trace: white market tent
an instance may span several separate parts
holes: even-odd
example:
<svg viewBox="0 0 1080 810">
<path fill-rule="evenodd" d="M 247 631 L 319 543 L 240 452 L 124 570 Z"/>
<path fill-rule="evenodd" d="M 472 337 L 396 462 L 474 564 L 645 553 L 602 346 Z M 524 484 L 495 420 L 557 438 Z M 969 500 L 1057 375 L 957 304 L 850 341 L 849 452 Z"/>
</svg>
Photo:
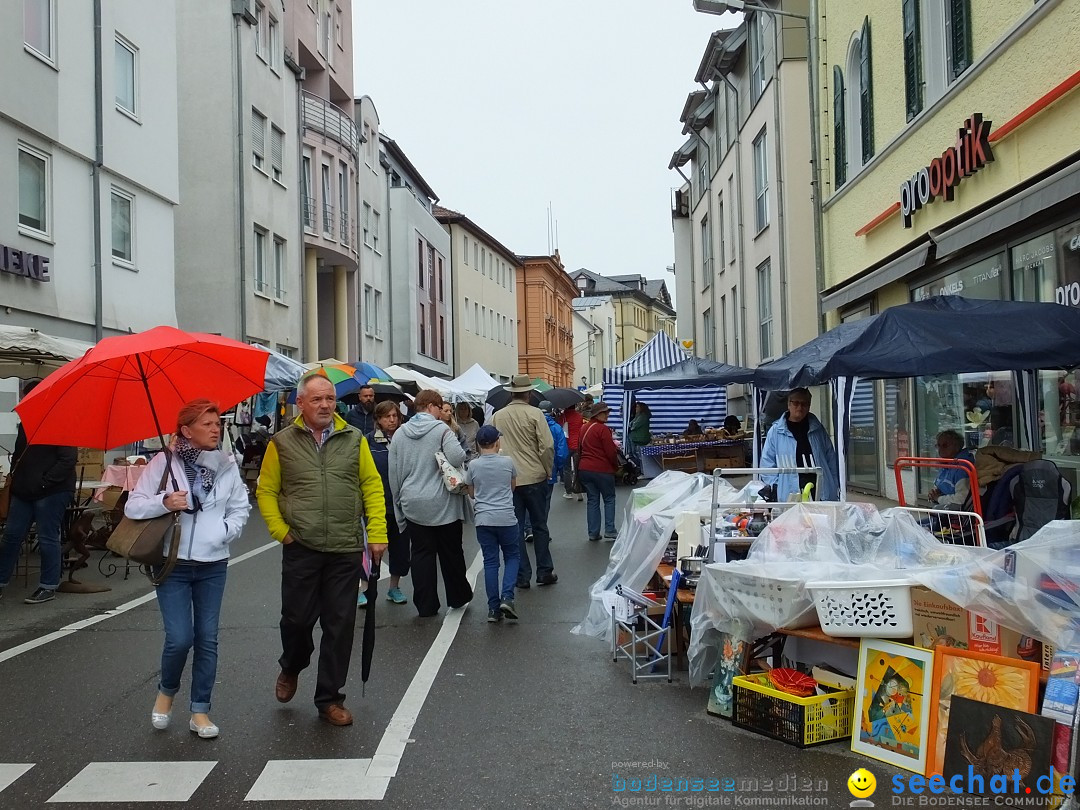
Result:
<svg viewBox="0 0 1080 810">
<path fill-rule="evenodd" d="M 67 338 L 56 337 L 43 333 L 36 329 L 18 326 L 0 325 L 0 378 L 15 377 L 22 379 L 31 379 L 44 376 L 70 361 L 81 357 L 93 344 Z"/>
<path fill-rule="evenodd" d="M 721 426 L 726 415 L 726 386 L 715 386 L 674 393 L 667 389 L 641 389 L 634 393 L 635 399 L 648 405 L 652 413 L 651 428 L 653 433 L 682 432 L 691 418 L 697 419 L 702 426 Z M 629 419 L 623 414 L 629 399 L 622 386 L 625 381 L 659 371 L 689 358 L 688 353 L 664 332 L 658 332 L 648 343 L 621 365 L 603 370 L 603 401 L 611 408 L 610 425 L 620 425 L 625 433 Z"/>
<path fill-rule="evenodd" d="M 450 394 L 452 400 L 466 400 L 484 404 L 491 389 L 503 385 L 481 367 L 478 363 L 474 363 L 470 368 L 446 384 L 451 389 Z"/>
<path fill-rule="evenodd" d="M 413 382 L 421 389 L 433 389 L 445 396 L 451 392 L 449 381 L 436 378 L 429 377 L 417 371 L 397 365 L 391 365 L 384 369 L 395 381 L 404 382 Z"/>
</svg>

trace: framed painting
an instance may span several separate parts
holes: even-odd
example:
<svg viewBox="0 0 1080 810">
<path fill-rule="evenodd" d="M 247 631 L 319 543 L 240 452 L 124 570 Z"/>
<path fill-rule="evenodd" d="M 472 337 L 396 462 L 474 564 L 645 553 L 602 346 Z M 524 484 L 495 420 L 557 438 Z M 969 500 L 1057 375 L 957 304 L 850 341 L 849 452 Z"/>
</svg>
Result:
<svg viewBox="0 0 1080 810">
<path fill-rule="evenodd" d="M 851 747 L 852 751 L 920 774 L 925 772 L 928 750 L 930 706 L 929 701 L 933 668 L 933 651 L 885 640 L 863 638 L 860 645 L 856 698 L 856 710 Z"/>
<path fill-rule="evenodd" d="M 749 663 L 749 641 L 736 635 L 728 633 L 720 633 L 720 654 L 713 675 L 713 684 L 710 690 L 707 708 L 709 714 L 730 719 L 733 714 L 733 691 L 732 682 L 734 677 L 747 674 Z"/>
<path fill-rule="evenodd" d="M 1039 678 L 1039 664 L 990 654 L 943 646 L 934 648 L 933 682 L 930 697 L 931 736 L 926 775 L 942 774 L 949 723 L 951 700 L 955 695 L 1023 712 L 1034 713 L 1037 709 Z"/>
<path fill-rule="evenodd" d="M 1051 752 L 1055 721 L 1050 718 L 997 706 L 954 694 L 950 709 L 951 721 L 948 732 L 942 772 L 946 782 L 958 774 L 966 783 L 970 774 L 982 777 L 985 793 L 998 791 L 1015 797 L 1015 801 L 1004 798 L 1005 806 L 1031 806 L 1031 797 L 1044 795 L 1051 782 Z M 1018 790 L 1014 783 L 1018 772 L 1019 778 Z"/>
</svg>

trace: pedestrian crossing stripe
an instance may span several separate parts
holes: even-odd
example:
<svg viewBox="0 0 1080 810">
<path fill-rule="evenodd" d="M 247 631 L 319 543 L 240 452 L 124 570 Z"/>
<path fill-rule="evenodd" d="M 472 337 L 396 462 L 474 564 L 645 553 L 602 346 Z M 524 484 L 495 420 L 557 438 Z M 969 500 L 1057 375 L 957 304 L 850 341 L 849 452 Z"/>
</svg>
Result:
<svg viewBox="0 0 1080 810">
<path fill-rule="evenodd" d="M 217 765 L 217 761 L 185 761 L 125 762 L 91 762 L 48 799 L 48 803 L 188 802 Z M 379 767 L 372 768 L 372 758 L 361 759 L 269 760 L 245 797 L 245 801 L 310 801 L 381 800 L 385 797 L 391 777 L 378 775 Z M 0 792 L 9 787 L 34 767 L 34 763 L 0 763 Z"/>
</svg>

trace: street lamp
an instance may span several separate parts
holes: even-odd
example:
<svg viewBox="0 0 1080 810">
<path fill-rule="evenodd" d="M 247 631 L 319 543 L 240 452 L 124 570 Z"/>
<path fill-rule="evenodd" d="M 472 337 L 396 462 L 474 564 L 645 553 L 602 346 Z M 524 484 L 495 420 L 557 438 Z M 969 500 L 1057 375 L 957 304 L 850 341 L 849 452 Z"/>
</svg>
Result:
<svg viewBox="0 0 1080 810">
<path fill-rule="evenodd" d="M 821 292 L 824 288 L 824 266 L 822 214 L 819 171 L 820 167 L 820 145 L 818 139 L 818 105 L 816 91 L 816 42 L 810 16 L 799 14 L 739 0 L 691 0 L 694 10 L 701 13 L 719 15 L 729 12 L 758 12 L 774 16 L 787 17 L 801 20 L 805 25 L 807 37 L 807 64 L 811 149 L 811 183 L 815 245 L 814 253 L 816 290 L 815 297 L 820 333 L 825 331 L 824 314 L 821 308 Z"/>
</svg>

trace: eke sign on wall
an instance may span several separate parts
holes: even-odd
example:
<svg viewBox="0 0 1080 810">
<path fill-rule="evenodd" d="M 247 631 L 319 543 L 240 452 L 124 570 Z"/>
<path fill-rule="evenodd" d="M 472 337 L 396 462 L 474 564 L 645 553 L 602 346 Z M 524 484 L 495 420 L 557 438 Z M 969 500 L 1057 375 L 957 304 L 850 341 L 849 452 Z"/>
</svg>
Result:
<svg viewBox="0 0 1080 810">
<path fill-rule="evenodd" d="M 983 118 L 981 113 L 974 113 L 958 132 L 957 142 L 900 185 L 900 206 L 905 229 L 912 227 L 913 213 L 940 197 L 948 201 L 953 199 L 955 189 L 962 180 L 994 160 L 989 138 L 992 122 Z"/>
</svg>

